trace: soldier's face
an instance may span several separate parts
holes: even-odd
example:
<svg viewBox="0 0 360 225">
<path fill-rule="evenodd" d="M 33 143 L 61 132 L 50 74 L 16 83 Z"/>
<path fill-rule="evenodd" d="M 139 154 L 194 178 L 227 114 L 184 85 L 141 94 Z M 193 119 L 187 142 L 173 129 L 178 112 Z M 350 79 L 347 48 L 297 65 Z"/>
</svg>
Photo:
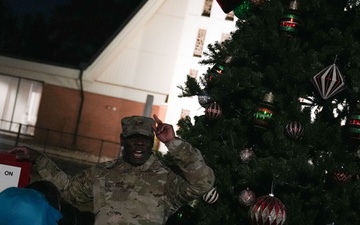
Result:
<svg viewBox="0 0 360 225">
<path fill-rule="evenodd" d="M 149 158 L 151 156 L 153 144 L 154 141 L 152 137 L 150 137 L 142 135 L 131 135 L 133 136 L 126 137 L 122 137 L 122 143 L 124 147 L 123 158 L 125 161 L 135 166 L 143 165 Z"/>
</svg>

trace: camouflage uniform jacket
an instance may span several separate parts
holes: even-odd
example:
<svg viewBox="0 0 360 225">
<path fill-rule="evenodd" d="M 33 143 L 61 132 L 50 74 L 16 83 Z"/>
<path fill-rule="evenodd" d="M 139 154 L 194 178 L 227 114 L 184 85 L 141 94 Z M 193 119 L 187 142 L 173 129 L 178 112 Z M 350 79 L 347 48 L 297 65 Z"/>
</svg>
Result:
<svg viewBox="0 0 360 225">
<path fill-rule="evenodd" d="M 36 163 L 38 171 L 43 178 L 51 181 L 57 185 L 59 189 L 63 191 L 64 197 L 69 201 L 76 203 L 84 203 L 93 201 L 96 218 L 95 225 L 156 225 L 165 224 L 168 217 L 183 204 L 195 198 L 198 198 L 211 189 L 214 183 L 214 175 L 212 169 L 206 165 L 199 150 L 193 147 L 188 143 L 179 139 L 176 139 L 167 144 L 168 149 L 173 158 L 181 171 L 180 175 L 165 167 L 153 154 L 144 165 L 135 167 L 119 159 L 105 163 L 102 163 L 85 170 L 71 178 L 58 168 L 50 159 L 45 156 L 40 156 Z"/>
</svg>

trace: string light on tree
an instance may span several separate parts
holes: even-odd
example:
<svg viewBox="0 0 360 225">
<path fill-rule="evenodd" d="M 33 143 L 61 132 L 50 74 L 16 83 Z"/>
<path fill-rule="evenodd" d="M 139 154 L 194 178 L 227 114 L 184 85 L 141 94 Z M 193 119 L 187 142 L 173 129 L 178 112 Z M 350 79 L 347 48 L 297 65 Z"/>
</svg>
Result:
<svg viewBox="0 0 360 225">
<path fill-rule="evenodd" d="M 307 96 L 302 98 L 299 98 L 299 99 L 301 106 L 301 111 L 305 110 L 304 109 L 309 107 L 311 112 L 311 122 L 314 122 L 316 118 L 316 115 L 322 111 L 323 110 L 323 106 L 319 105 L 315 97 L 311 96 Z"/>
</svg>

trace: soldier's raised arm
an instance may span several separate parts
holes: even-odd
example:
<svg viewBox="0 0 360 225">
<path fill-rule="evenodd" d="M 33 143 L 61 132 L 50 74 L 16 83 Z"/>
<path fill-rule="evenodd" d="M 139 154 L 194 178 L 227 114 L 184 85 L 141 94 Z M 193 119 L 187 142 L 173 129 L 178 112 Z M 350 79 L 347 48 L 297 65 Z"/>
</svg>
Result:
<svg viewBox="0 0 360 225">
<path fill-rule="evenodd" d="M 206 164 L 200 151 L 192 146 L 191 144 L 181 139 L 176 137 L 172 125 L 164 123 L 154 114 L 154 118 L 157 124 L 154 128 L 157 138 L 167 146 L 169 153 L 172 157 L 182 173 L 180 176 L 175 173 L 172 174 L 167 185 L 167 192 L 172 202 L 177 206 L 201 196 L 209 191 L 213 186 L 215 181 L 215 177 L 212 169 Z"/>
</svg>

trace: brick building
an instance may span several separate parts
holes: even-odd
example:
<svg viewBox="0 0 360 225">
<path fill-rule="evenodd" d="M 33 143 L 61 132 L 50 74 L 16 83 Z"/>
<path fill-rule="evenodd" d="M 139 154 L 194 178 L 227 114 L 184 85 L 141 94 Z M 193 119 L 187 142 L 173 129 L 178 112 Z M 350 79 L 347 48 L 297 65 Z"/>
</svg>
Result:
<svg viewBox="0 0 360 225">
<path fill-rule="evenodd" d="M 130 115 L 151 115 L 155 113 L 166 122 L 175 125 L 182 116 L 194 116 L 204 113 L 196 98 L 178 98 L 180 91 L 177 86 L 182 85 L 188 75 L 198 78 L 208 69 L 198 64 L 208 44 L 226 39 L 235 28 L 236 19 L 231 13 L 225 14 L 214 0 L 148 0 L 138 12 L 93 61 L 78 68 L 72 68 L 0 56 L 0 106 L 3 110 L 0 114 L 0 129 L 23 133 L 53 145 L 74 146 L 81 151 L 112 158 L 118 154 L 119 149 L 120 119 Z M 107 150 L 99 153 L 99 149 Z M 72 158 L 72 153 L 66 155 Z M 164 147 L 160 145 L 160 150 Z"/>
</svg>

